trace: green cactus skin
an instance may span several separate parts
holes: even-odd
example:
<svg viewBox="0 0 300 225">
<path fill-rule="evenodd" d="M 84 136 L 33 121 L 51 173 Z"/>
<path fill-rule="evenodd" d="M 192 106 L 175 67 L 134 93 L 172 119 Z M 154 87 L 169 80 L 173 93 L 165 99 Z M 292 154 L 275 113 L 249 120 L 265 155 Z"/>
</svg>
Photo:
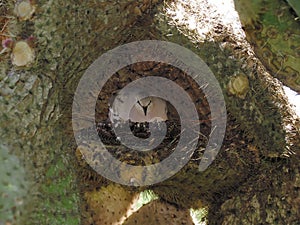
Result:
<svg viewBox="0 0 300 225">
<path fill-rule="evenodd" d="M 194 224 L 188 210 L 181 210 L 176 207 L 173 205 L 163 202 L 158 201 L 160 200 L 155 200 L 143 206 L 139 211 L 138 211 L 130 217 L 124 223 L 124 225 L 145 224 L 169 224 L 170 222 L 170 218 L 172 218 L 172 224 L 179 224 L 192 225 Z"/>
<path fill-rule="evenodd" d="M 14 221 L 19 221 L 22 209 L 24 206 L 24 201 L 26 201 L 26 195 L 28 191 L 29 184 L 26 176 L 25 170 L 20 161 L 15 155 L 11 154 L 7 146 L 0 144 L 0 179 L 0 224 L 4 224 L 11 223 Z"/>
<path fill-rule="evenodd" d="M 296 0 L 287 0 L 287 1 L 297 14 L 299 17 L 300 15 L 300 1 Z M 299 21 L 299 18 L 298 19 Z"/>
<path fill-rule="evenodd" d="M 299 93 L 300 93 L 300 21 L 296 17 L 289 5 L 284 0 L 257 0 L 253 1 L 243 0 L 235 0 L 235 6 L 240 16 L 241 21 L 245 31 L 247 39 L 253 47 L 256 54 L 263 63 L 266 68 L 276 77 L 286 85 Z M 290 3 L 298 14 L 299 12 L 299 1 L 290 1 Z"/>
</svg>

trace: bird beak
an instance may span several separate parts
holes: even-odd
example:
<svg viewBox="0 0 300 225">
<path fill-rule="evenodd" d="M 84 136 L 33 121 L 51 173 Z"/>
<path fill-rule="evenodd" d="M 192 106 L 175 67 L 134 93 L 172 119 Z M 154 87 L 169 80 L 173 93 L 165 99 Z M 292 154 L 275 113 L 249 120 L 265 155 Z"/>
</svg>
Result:
<svg viewBox="0 0 300 225">
<path fill-rule="evenodd" d="M 147 112 L 148 106 L 144 106 L 142 107 L 143 109 L 145 117 L 147 114 Z"/>
</svg>

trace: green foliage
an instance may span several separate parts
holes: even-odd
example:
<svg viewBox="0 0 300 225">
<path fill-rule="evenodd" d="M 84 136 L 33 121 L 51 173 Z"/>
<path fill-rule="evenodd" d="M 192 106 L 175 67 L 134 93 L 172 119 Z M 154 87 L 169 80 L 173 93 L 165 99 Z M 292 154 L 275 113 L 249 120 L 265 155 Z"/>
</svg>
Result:
<svg viewBox="0 0 300 225">
<path fill-rule="evenodd" d="M 144 190 L 146 191 L 141 192 L 139 196 L 138 201 L 135 203 L 134 208 L 135 211 L 139 209 L 144 205 L 150 202 L 159 198 L 153 191 L 149 190 Z"/>
<path fill-rule="evenodd" d="M 190 212 L 195 224 L 196 225 L 205 225 L 207 221 L 206 220 L 205 218 L 207 217 L 207 213 L 208 213 L 207 209 L 203 208 L 199 209 L 190 209 Z"/>
<path fill-rule="evenodd" d="M 74 171 L 70 171 L 68 163 L 64 162 L 63 158 L 59 158 L 51 164 L 47 171 L 43 182 L 40 188 L 40 190 L 43 195 L 42 200 L 43 200 L 39 206 L 40 210 L 36 210 L 33 220 L 38 221 L 43 223 L 41 224 L 62 224 L 73 225 L 80 224 L 80 217 L 78 216 L 78 212 L 79 194 L 77 189 L 76 191 L 75 176 Z"/>
</svg>

